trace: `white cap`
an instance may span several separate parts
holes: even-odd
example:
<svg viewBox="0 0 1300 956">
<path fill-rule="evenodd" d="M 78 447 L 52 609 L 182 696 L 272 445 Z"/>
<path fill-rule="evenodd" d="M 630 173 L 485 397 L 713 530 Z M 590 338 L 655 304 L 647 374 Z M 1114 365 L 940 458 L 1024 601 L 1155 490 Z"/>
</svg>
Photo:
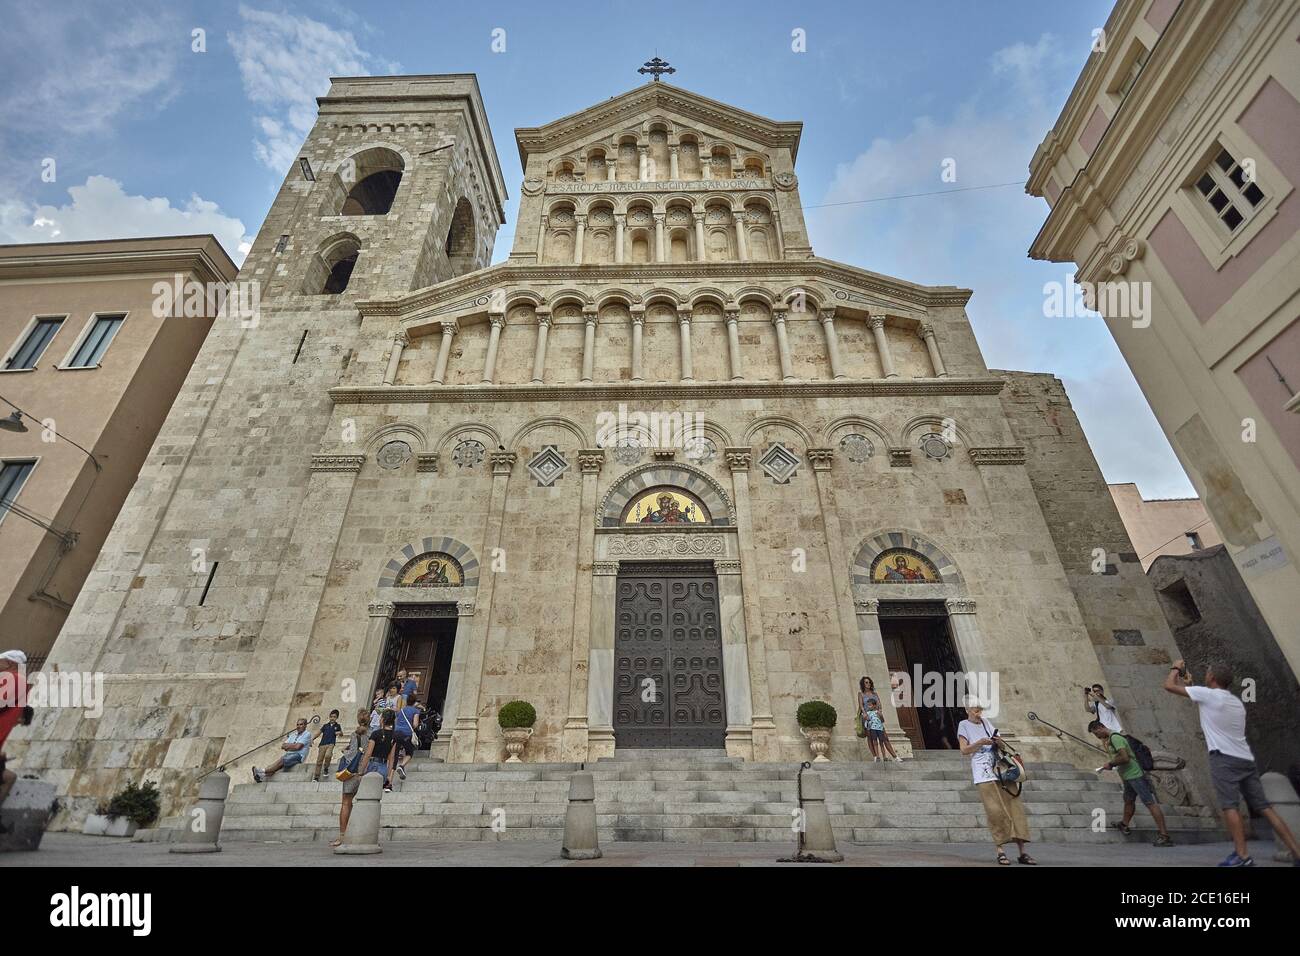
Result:
<svg viewBox="0 0 1300 956">
<path fill-rule="evenodd" d="M 0 659 L 11 661 L 21 666 L 25 666 L 27 662 L 27 656 L 23 651 L 14 649 L 0 653 Z"/>
</svg>

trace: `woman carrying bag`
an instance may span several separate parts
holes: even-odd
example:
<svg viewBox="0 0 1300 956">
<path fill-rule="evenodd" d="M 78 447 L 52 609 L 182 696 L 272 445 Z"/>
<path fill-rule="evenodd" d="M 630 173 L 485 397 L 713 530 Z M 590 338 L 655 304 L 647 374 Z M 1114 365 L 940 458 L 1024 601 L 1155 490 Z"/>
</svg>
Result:
<svg viewBox="0 0 1300 956">
<path fill-rule="evenodd" d="M 369 737 L 369 710 L 357 710 L 357 725 L 348 739 L 347 748 L 341 757 L 335 779 L 342 781 L 342 797 L 339 818 L 339 837 L 330 845 L 336 847 L 342 844 L 346 831 L 355 795 L 358 790 L 362 776 L 359 765 L 362 754 Z"/>
<path fill-rule="evenodd" d="M 1020 794 L 1022 774 L 1004 774 L 1006 785 L 999 778 L 996 767 L 1001 743 L 996 730 L 983 717 L 983 706 L 972 700 L 965 707 L 968 717 L 959 724 L 958 733 L 961 753 L 971 757 L 972 776 L 985 810 L 988 826 L 997 850 L 996 862 L 1000 865 L 1011 865 L 1003 849 L 1004 845 L 1014 842 L 1018 849 L 1018 862 L 1025 865 L 1036 865 L 1036 861 L 1025 852 L 1025 844 L 1030 842 L 1030 831 Z M 1019 761 L 1008 758 L 1008 762 L 1020 766 Z M 1020 778 L 1010 783 L 1011 776 Z"/>
</svg>

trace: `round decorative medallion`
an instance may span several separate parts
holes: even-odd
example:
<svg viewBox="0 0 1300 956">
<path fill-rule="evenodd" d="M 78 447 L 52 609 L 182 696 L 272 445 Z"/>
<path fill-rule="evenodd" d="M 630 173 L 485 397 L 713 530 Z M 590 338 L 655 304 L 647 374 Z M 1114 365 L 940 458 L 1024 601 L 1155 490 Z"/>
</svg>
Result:
<svg viewBox="0 0 1300 956">
<path fill-rule="evenodd" d="M 485 454 L 485 445 L 479 441 L 470 439 L 462 441 L 455 446 L 452 457 L 458 468 L 472 468 L 484 460 Z"/>
<path fill-rule="evenodd" d="M 401 468 L 413 455 L 410 447 L 405 441 L 389 441 L 382 446 L 376 457 L 377 465 L 386 470 L 393 470 Z"/>
<path fill-rule="evenodd" d="M 839 444 L 846 457 L 853 463 L 863 463 L 870 459 L 874 453 L 874 445 L 865 435 L 853 433 L 842 438 Z"/>
<path fill-rule="evenodd" d="M 717 458 L 718 452 L 716 445 L 713 440 L 707 437 L 700 436 L 689 439 L 684 443 L 684 454 L 687 459 L 698 466 L 712 462 Z"/>
<path fill-rule="evenodd" d="M 779 173 L 774 177 L 774 181 L 777 188 L 784 191 L 788 191 L 794 189 L 797 185 L 797 177 L 791 172 L 786 171 Z"/>
<path fill-rule="evenodd" d="M 612 455 L 616 462 L 625 466 L 631 466 L 637 464 L 643 456 L 643 447 L 636 439 L 629 439 L 620 440 L 615 446 Z"/>
<path fill-rule="evenodd" d="M 522 190 L 525 194 L 531 195 L 535 195 L 541 192 L 545 184 L 543 179 L 532 177 L 524 179 Z"/>
<path fill-rule="evenodd" d="M 926 456 L 933 460 L 943 460 L 951 454 L 951 443 L 940 434 L 936 432 L 925 434 L 920 440 L 919 447 Z"/>
</svg>

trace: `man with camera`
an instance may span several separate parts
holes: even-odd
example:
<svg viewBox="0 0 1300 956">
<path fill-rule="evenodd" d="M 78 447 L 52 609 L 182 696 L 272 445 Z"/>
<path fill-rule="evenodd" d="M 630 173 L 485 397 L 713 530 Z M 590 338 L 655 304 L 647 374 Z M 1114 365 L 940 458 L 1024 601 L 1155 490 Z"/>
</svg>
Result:
<svg viewBox="0 0 1300 956">
<path fill-rule="evenodd" d="M 1114 701 L 1106 697 L 1103 686 L 1099 683 L 1091 686 L 1082 688 L 1084 695 L 1085 711 L 1099 721 L 1112 733 L 1122 733 L 1122 726 Z"/>
</svg>

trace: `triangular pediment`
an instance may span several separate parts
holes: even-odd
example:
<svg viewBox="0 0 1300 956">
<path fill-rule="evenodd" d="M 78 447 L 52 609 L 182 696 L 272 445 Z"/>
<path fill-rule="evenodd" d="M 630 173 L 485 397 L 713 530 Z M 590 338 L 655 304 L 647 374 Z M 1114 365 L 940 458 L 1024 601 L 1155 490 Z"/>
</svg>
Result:
<svg viewBox="0 0 1300 956">
<path fill-rule="evenodd" d="M 588 108 L 539 127 L 515 129 L 522 166 L 526 168 L 528 154 L 558 150 L 597 138 L 637 128 L 647 112 L 660 115 L 668 121 L 693 127 L 697 125 L 717 130 L 739 141 L 762 147 L 786 147 L 794 160 L 802 130 L 802 122 L 773 120 L 662 82 L 650 82 Z"/>
</svg>

